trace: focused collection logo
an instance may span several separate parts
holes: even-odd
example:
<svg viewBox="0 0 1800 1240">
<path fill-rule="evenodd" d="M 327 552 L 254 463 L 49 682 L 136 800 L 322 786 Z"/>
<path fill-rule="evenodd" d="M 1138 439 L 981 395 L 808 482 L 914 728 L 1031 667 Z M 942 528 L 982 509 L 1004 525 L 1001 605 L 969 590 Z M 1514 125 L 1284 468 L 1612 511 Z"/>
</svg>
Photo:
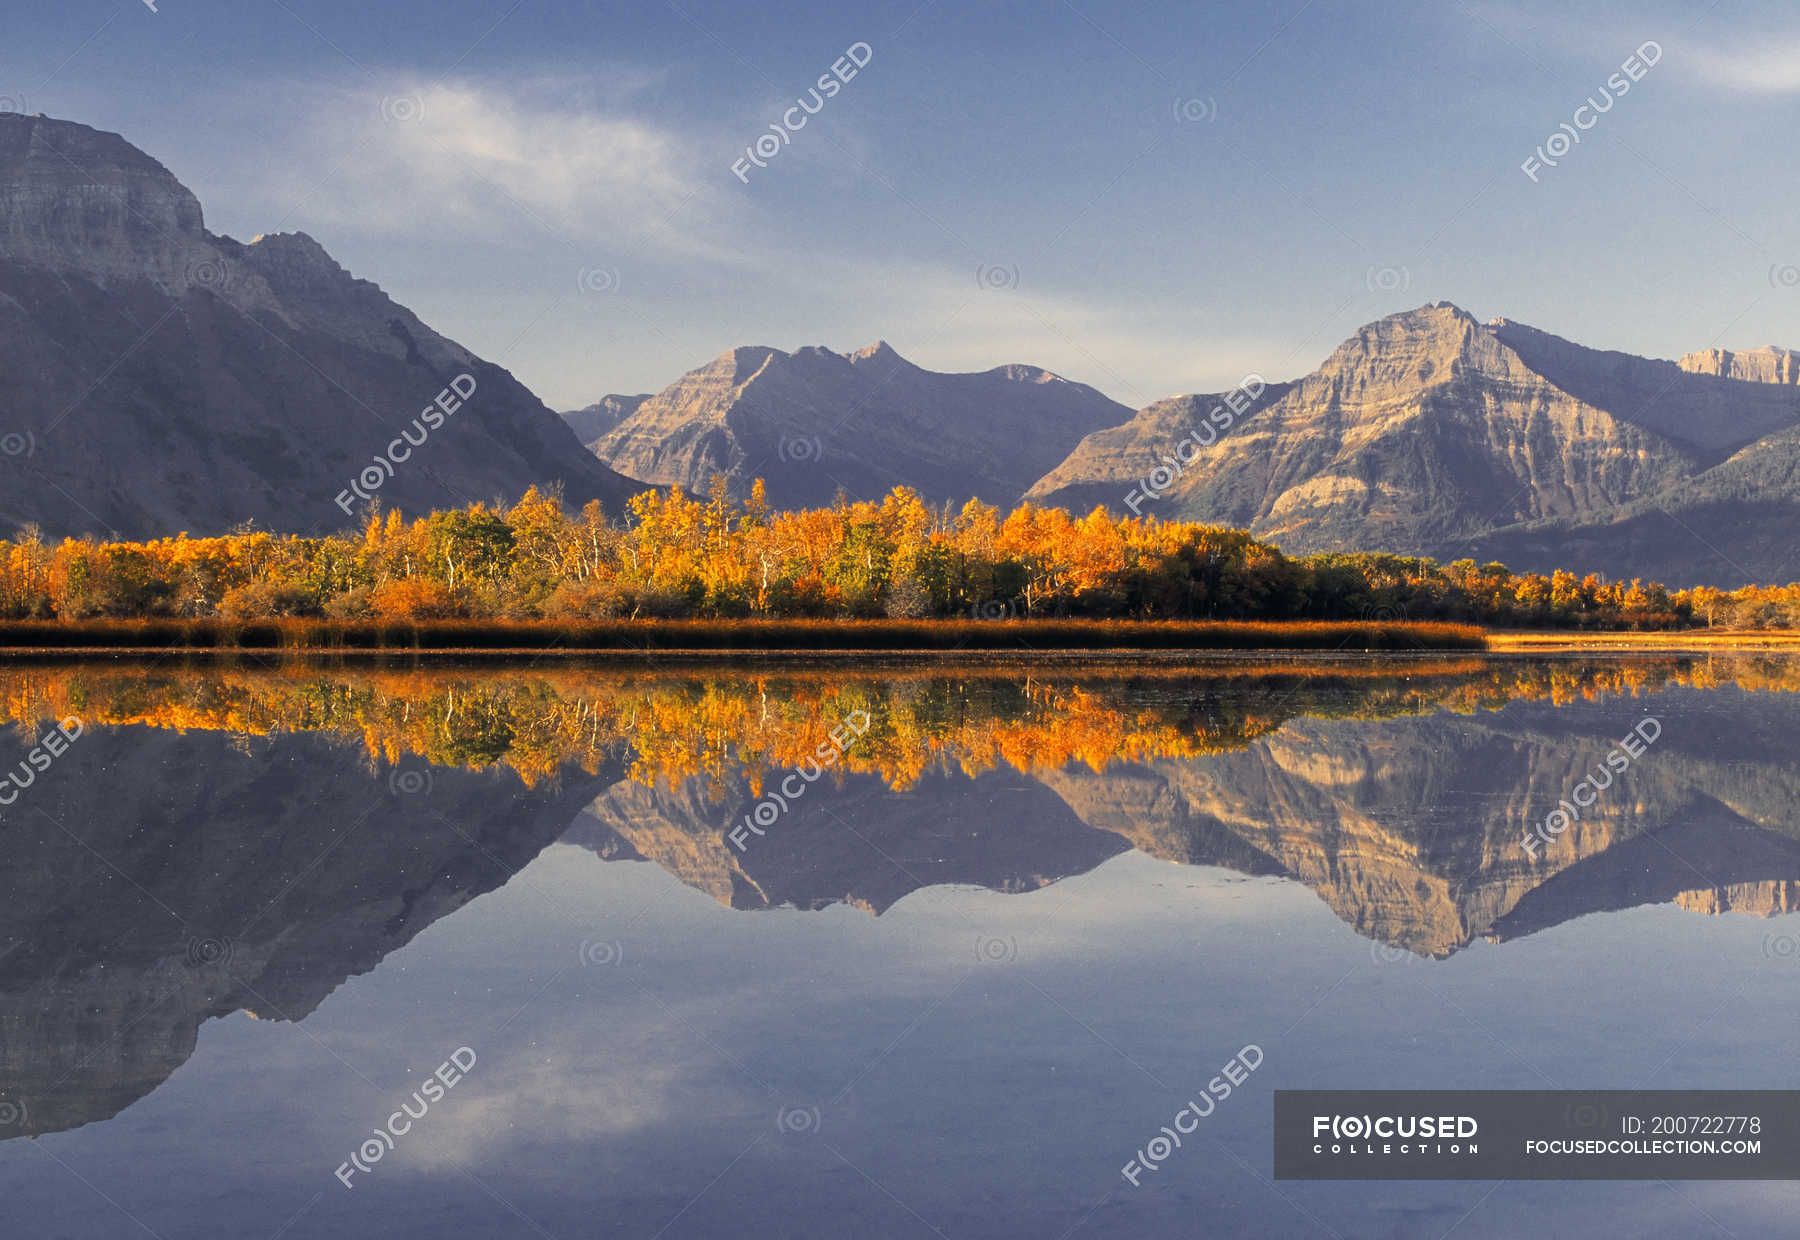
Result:
<svg viewBox="0 0 1800 1240">
<path fill-rule="evenodd" d="M 1477 1154 L 1480 1148 L 1472 1139 L 1480 1133 L 1477 1119 L 1466 1115 L 1350 1115 L 1335 1114 L 1312 1116 L 1313 1154 L 1401 1156 L 1432 1154 Z"/>
</svg>

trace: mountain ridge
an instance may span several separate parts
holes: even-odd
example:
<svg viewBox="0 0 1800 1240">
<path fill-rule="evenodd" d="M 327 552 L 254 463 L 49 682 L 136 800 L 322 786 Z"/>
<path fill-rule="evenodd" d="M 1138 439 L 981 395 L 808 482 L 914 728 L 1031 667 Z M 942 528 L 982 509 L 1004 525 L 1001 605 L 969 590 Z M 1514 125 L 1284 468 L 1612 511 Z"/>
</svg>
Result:
<svg viewBox="0 0 1800 1240">
<path fill-rule="evenodd" d="M 690 371 L 640 405 L 596 442 L 592 451 L 612 468 L 649 482 L 705 493 L 715 475 L 723 474 L 739 495 L 761 476 L 776 507 L 827 506 L 841 489 L 855 498 L 877 498 L 896 485 L 910 485 L 932 502 L 960 504 L 970 498 L 1009 506 L 1087 432 L 1124 419 L 1131 411 L 1093 389 L 1037 367 L 1013 363 L 963 375 L 929 371 L 910 362 L 883 340 L 845 354 L 815 344 L 789 352 L 766 345 L 735 347 Z"/>
<path fill-rule="evenodd" d="M 639 486 L 583 454 L 572 432 L 507 371 L 440 335 L 373 283 L 351 275 L 305 232 L 268 234 L 248 244 L 206 231 L 201 203 L 166 167 L 119 136 L 67 121 L 0 113 L 0 503 L 0 520 L 58 535 L 164 536 L 183 530 L 220 533 L 247 521 L 284 531 L 342 528 L 356 519 L 341 494 L 417 511 L 516 496 L 532 485 L 557 486 L 575 504 L 596 498 L 617 512 Z M 469 374 L 475 389 L 456 416 L 381 473 L 378 489 L 350 489 L 449 382 Z"/>
<path fill-rule="evenodd" d="M 1792 382 L 1760 382 L 1740 375 L 1785 376 L 1786 350 L 1687 355 L 1680 363 L 1595 350 L 1502 317 L 1483 324 L 1451 302 L 1437 302 L 1365 324 L 1309 375 L 1275 385 L 1216 434 L 1199 417 L 1219 396 L 1177 397 L 1148 406 L 1123 425 L 1093 434 L 1025 494 L 1030 501 L 1243 527 L 1294 554 L 1373 550 L 1457 560 L 1476 550 L 1532 572 L 1567 568 L 1686 584 L 1738 585 L 1779 568 L 1782 557 L 1766 547 L 1800 508 L 1800 451 L 1800 396 Z M 1720 493 L 1743 499 L 1751 475 L 1768 482 L 1754 524 L 1758 554 L 1735 556 L 1744 514 L 1721 506 Z M 1150 469 L 1188 434 L 1204 447 L 1161 489 L 1150 490 Z M 1689 527 L 1678 540 L 1619 528 L 1661 504 L 1674 527 Z"/>
<path fill-rule="evenodd" d="M 1252 375 L 1240 391 L 1172 396 L 1121 417 L 1118 405 L 1089 411 L 1103 422 L 1014 495 L 1021 474 L 999 483 L 966 465 L 1008 450 L 1001 443 L 972 444 L 918 424 L 917 410 L 930 402 L 902 381 L 1067 385 L 1053 372 L 1020 364 L 950 376 L 918 368 L 882 341 L 845 354 L 814 345 L 788 353 L 768 345 L 733 347 L 622 413 L 590 449 L 615 466 L 658 483 L 703 493 L 719 473 L 742 495 L 751 476 L 765 477 L 777 508 L 826 505 L 840 489 L 855 498 L 876 498 L 894 485 L 912 485 L 935 503 L 957 504 L 972 496 L 1007 508 L 1018 502 L 1242 527 L 1294 554 L 1372 550 L 1450 559 L 1482 554 L 1539 573 L 1563 568 L 1686 584 L 1738 585 L 1786 571 L 1781 532 L 1800 512 L 1800 356 L 1780 348 L 1700 350 L 1670 361 L 1592 348 L 1506 317 L 1483 321 L 1441 300 L 1364 324 L 1307 375 L 1271 383 Z M 873 421 L 912 436 L 916 448 L 880 442 L 881 429 L 817 397 L 827 375 L 853 373 L 864 366 L 910 409 L 886 409 Z M 1014 454 L 1030 433 L 1015 412 L 1005 430 Z M 839 429 L 852 423 L 856 446 Z"/>
<path fill-rule="evenodd" d="M 651 397 L 652 393 L 634 395 L 608 394 L 595 403 L 576 410 L 563 411 L 560 415 L 575 433 L 583 446 L 591 452 L 602 437 L 609 432 Z"/>
</svg>

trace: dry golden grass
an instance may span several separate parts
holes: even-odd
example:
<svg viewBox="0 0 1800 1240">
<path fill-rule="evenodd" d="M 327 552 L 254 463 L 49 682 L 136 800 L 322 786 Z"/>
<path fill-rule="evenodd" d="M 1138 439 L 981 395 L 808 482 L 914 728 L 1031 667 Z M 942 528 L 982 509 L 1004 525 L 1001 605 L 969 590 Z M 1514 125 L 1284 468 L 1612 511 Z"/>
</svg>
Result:
<svg viewBox="0 0 1800 1240">
<path fill-rule="evenodd" d="M 1689 630 L 1649 632 L 1625 631 L 1557 631 L 1543 632 L 1489 631 L 1486 638 L 1489 649 L 1499 651 L 1607 650 L 1653 650 L 1658 651 L 1740 649 L 1800 649 L 1800 630 L 1745 630 L 1693 629 Z"/>
<path fill-rule="evenodd" d="M 654 653 L 697 651 L 815 652 L 832 651 L 887 652 L 1178 650 L 1480 650 L 1484 645 L 1482 629 L 1446 623 L 1055 620 L 882 620 L 860 621 L 775 619 L 717 620 L 628 620 L 581 623 L 550 621 L 443 621 L 356 623 L 303 619 L 242 622 L 203 620 L 96 620 L 76 622 L 19 621 L 0 623 L 0 648 L 19 650 L 274 650 L 324 652 L 460 653 L 472 651 Z"/>
</svg>

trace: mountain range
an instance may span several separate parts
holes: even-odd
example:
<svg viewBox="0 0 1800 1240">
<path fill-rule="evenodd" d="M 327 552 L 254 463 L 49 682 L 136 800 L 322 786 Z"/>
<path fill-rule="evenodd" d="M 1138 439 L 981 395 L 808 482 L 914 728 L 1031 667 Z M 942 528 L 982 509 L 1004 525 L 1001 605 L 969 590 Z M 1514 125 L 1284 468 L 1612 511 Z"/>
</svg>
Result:
<svg viewBox="0 0 1800 1240">
<path fill-rule="evenodd" d="M 623 418 L 591 448 L 615 469 L 646 480 L 700 489 L 721 472 L 739 489 L 761 475 L 777 507 L 821 503 L 834 486 L 868 499 L 903 481 L 935 499 L 1037 504 L 1244 527 L 1292 554 L 1355 550 L 1503 561 L 1516 570 L 1572 569 L 1691 585 L 1788 579 L 1796 569 L 1789 532 L 1800 515 L 1800 355 L 1781 349 L 1699 351 L 1672 362 L 1594 350 L 1504 318 L 1485 323 L 1442 301 L 1365 325 L 1311 373 L 1291 381 L 1247 380 L 1242 392 L 1173 396 L 1125 417 L 1095 392 L 1022 366 L 963 377 L 919 370 L 882 344 L 844 358 L 825 350 L 738 350 L 694 371 Z M 1086 434 L 1032 478 L 1085 422 Z"/>
<path fill-rule="evenodd" d="M 246 522 L 295 533 L 345 528 L 371 499 L 412 512 L 515 497 L 530 485 L 556 486 L 573 505 L 596 499 L 613 512 L 650 484 L 704 493 L 721 474 L 739 496 L 761 477 L 775 507 L 815 506 L 911 486 L 934 504 L 1029 502 L 1246 527 L 1290 553 L 1373 550 L 1716 586 L 1791 579 L 1800 569 L 1790 534 L 1800 513 L 1800 355 L 1785 349 L 1701 349 L 1673 362 L 1593 349 L 1504 318 L 1484 323 L 1443 301 L 1364 325 L 1308 375 L 1247 381 L 1243 393 L 1177 395 L 1136 411 L 1041 368 L 1015 364 L 963 375 L 926 371 L 881 342 L 857 351 L 735 347 L 654 394 L 609 396 L 559 419 L 507 371 L 437 333 L 374 284 L 350 275 L 304 232 L 239 241 L 207 232 L 199 202 L 166 168 L 119 137 L 67 121 L 0 113 L 0 531 L 35 523 L 49 535 L 218 533 Z M 470 393 L 428 429 L 418 419 L 455 386 Z"/>
<path fill-rule="evenodd" d="M 960 504 L 971 498 L 1008 507 L 1089 434 L 1130 417 L 1130 410 L 1090 388 L 1032 366 L 1009 365 L 974 374 L 944 374 L 919 368 L 882 341 L 847 355 L 816 346 L 789 353 L 770 347 L 738 348 L 721 355 L 638 405 L 591 445 L 594 454 L 614 469 L 644 481 L 704 493 L 715 475 L 725 475 L 740 495 L 760 476 L 777 507 L 828 506 L 840 490 L 857 499 L 881 495 L 897 485 L 911 486 L 931 502 Z M 595 426 L 594 410 L 621 410 L 634 398 L 612 397 L 570 418 L 573 425 Z"/>
</svg>

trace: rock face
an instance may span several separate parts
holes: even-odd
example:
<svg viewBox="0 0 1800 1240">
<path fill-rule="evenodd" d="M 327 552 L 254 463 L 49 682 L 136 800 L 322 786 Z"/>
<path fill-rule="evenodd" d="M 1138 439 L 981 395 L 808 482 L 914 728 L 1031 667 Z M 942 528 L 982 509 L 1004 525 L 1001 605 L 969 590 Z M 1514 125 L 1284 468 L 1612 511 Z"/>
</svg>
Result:
<svg viewBox="0 0 1800 1240">
<path fill-rule="evenodd" d="M 1691 355 L 1680 364 L 1592 350 L 1507 319 L 1483 325 L 1453 305 L 1440 303 L 1371 323 L 1346 342 L 1315 372 L 1290 385 L 1273 385 L 1188 464 L 1166 489 L 1137 507 L 1146 514 L 1247 527 L 1292 553 L 1375 550 L 1453 558 L 1500 558 L 1518 569 L 1570 569 L 1659 577 L 1675 583 L 1739 584 L 1755 575 L 1753 564 L 1731 550 L 1752 538 L 1771 543 L 1800 513 L 1800 489 L 1791 479 L 1800 397 L 1793 387 L 1793 355 L 1770 349 L 1750 354 Z M 1127 495 L 1220 398 L 1186 397 L 1152 404 L 1125 426 L 1092 435 L 1029 492 L 1031 499 L 1080 507 L 1097 502 L 1124 514 Z M 1752 531 L 1724 498 L 1763 504 Z M 1691 535 L 1670 538 L 1671 516 L 1692 527 Z"/>
<path fill-rule="evenodd" d="M 1758 383 L 1800 384 L 1800 353 L 1772 346 L 1758 349 L 1738 352 L 1722 349 L 1708 349 L 1685 355 L 1677 364 L 1682 370 L 1694 373 Z"/>
<path fill-rule="evenodd" d="M 571 502 L 597 499 L 617 509 L 637 487 L 581 452 L 574 434 L 507 372 L 437 334 L 373 284 L 348 275 L 305 233 L 265 236 L 247 245 L 206 231 L 199 201 L 162 166 L 118 136 L 59 120 L 0 113 L 0 534 L 31 521 L 53 534 L 117 532 L 126 537 L 222 532 L 243 521 L 292 532 L 336 528 L 352 523 L 335 499 L 459 374 L 476 380 L 470 399 L 387 477 L 379 493 L 384 506 L 419 510 L 516 495 L 532 484 L 560 484 Z"/>
<path fill-rule="evenodd" d="M 971 497 L 1009 506 L 1089 433 L 1128 420 L 1131 411 L 1088 387 L 1029 366 L 1006 366 L 975 374 L 944 374 L 917 368 L 883 342 L 848 355 L 813 346 L 790 354 L 768 347 L 738 348 L 691 372 L 641 405 L 593 447 L 598 458 L 630 477 L 704 493 L 715 475 L 724 474 L 741 495 L 758 476 L 766 480 L 770 501 L 779 508 L 827 505 L 841 488 L 853 498 L 877 498 L 898 484 L 913 486 L 929 501 L 961 503 Z"/>
<path fill-rule="evenodd" d="M 1129 422 L 1088 435 L 1070 456 L 1034 484 L 1024 498 L 1035 504 L 1085 513 L 1097 506 L 1149 514 L 1157 505 L 1148 499 L 1132 502 L 1132 491 L 1143 492 L 1145 480 L 1160 467 L 1168 468 L 1169 459 L 1191 454 L 1195 450 L 1181 445 L 1191 436 L 1195 445 L 1211 445 L 1241 419 L 1285 396 L 1293 385 L 1281 383 L 1266 385 L 1255 397 L 1236 396 L 1237 408 L 1226 404 L 1232 393 L 1178 396 L 1154 403 L 1137 413 Z"/>
<path fill-rule="evenodd" d="M 594 404 L 579 410 L 562 412 L 561 416 L 584 446 L 592 451 L 600 440 L 651 398 L 651 394 L 629 395 L 609 394 Z"/>
</svg>

